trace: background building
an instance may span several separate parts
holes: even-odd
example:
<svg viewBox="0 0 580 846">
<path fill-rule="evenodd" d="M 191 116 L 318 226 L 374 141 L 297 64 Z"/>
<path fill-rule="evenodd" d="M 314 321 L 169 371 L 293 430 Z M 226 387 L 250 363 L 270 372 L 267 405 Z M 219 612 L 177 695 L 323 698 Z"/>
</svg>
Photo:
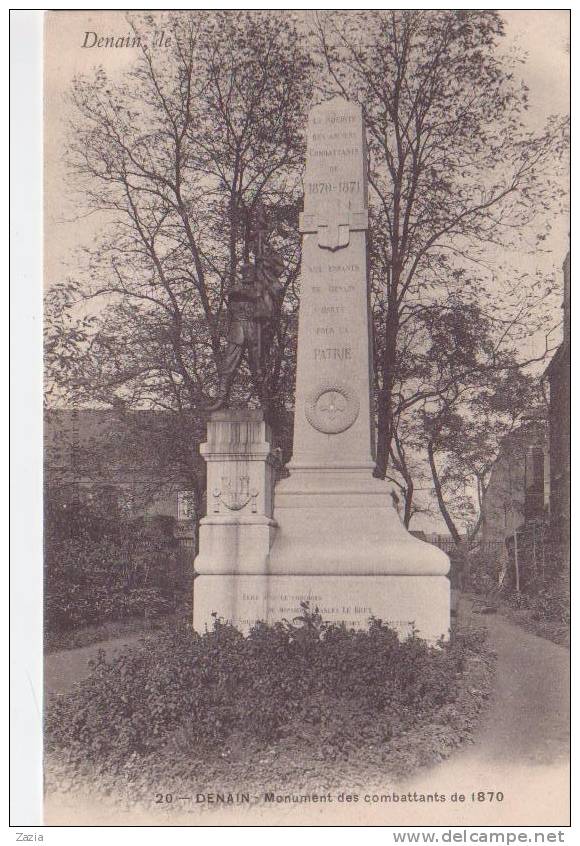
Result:
<svg viewBox="0 0 580 846">
<path fill-rule="evenodd" d="M 569 558 L 570 514 L 570 259 L 569 252 L 563 264 L 564 285 L 563 306 L 563 339 L 544 374 L 548 398 L 547 409 L 530 414 L 521 425 L 504 439 L 493 467 L 483 504 L 484 515 L 480 535 L 482 548 L 493 551 L 499 567 L 509 574 L 508 578 L 518 587 L 524 588 L 543 584 L 550 572 L 559 571 Z"/>
<path fill-rule="evenodd" d="M 175 533 L 187 544 L 193 536 L 192 529 L 197 519 L 191 480 L 182 472 L 177 445 L 174 449 L 166 414 L 154 411 L 120 412 L 114 409 L 51 409 L 45 416 L 44 434 L 45 448 L 45 495 L 52 503 L 83 502 L 88 504 L 97 501 L 128 516 L 166 517 L 175 519 Z M 192 456 L 196 455 L 195 444 L 192 448 Z"/>
<path fill-rule="evenodd" d="M 570 295 L 570 253 L 568 253 L 563 265 L 564 282 L 563 311 L 563 340 L 544 373 L 549 392 L 549 419 L 550 491 L 549 495 L 550 521 L 554 535 L 564 547 L 568 547 L 570 535 L 570 502 L 571 428 L 570 357 L 571 331 Z"/>
<path fill-rule="evenodd" d="M 483 501 L 483 516 L 481 528 L 481 537 L 484 542 L 504 541 L 525 523 L 534 520 L 544 521 L 547 513 L 547 488 L 546 484 L 547 452 L 547 433 L 545 420 L 539 414 L 536 418 L 529 419 L 503 439 L 498 455 L 493 467 Z"/>
</svg>

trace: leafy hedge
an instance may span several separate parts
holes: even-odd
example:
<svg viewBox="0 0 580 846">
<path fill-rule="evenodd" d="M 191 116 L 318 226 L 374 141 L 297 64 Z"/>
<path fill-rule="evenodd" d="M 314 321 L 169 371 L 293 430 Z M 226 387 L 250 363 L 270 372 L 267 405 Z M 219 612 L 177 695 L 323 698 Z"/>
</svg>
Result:
<svg viewBox="0 0 580 846">
<path fill-rule="evenodd" d="M 566 627 L 570 627 L 570 577 L 569 566 L 565 560 L 560 560 L 557 547 L 550 547 L 551 557 L 547 559 L 546 576 L 545 581 L 528 579 L 519 594 L 511 583 L 499 588 L 500 562 L 483 554 L 470 556 L 470 578 L 466 588 L 481 596 L 493 596 L 515 609 L 528 612 L 532 621 L 552 623 Z M 525 556 L 523 562 L 524 572 L 527 565 Z"/>
<path fill-rule="evenodd" d="M 178 550 L 168 521 L 159 520 L 146 522 L 142 519 L 128 519 L 114 513 L 104 513 L 95 508 L 80 504 L 49 506 L 45 524 L 45 628 L 47 632 L 67 632 L 93 624 L 135 617 L 154 617 L 173 610 L 178 599 Z"/>
<path fill-rule="evenodd" d="M 543 586 L 533 595 L 524 593 L 518 594 L 513 593 L 506 598 L 513 607 L 525 610 L 529 612 L 532 620 L 540 622 L 549 621 L 569 628 L 571 620 L 569 572 L 565 572 Z"/>
<path fill-rule="evenodd" d="M 367 631 L 355 631 L 323 623 L 319 614 L 306 609 L 303 619 L 295 623 L 257 624 L 247 637 L 216 619 L 214 629 L 201 636 L 184 627 L 148 640 L 138 649 L 108 661 L 101 651 L 90 676 L 71 694 L 52 703 L 47 711 L 46 732 L 49 751 L 66 752 L 69 761 L 119 764 L 134 756 L 147 756 L 179 738 L 179 753 L 186 755 L 188 748 L 221 748 L 229 741 L 265 744 L 314 732 L 330 759 L 367 743 L 382 744 L 455 699 L 466 655 L 481 648 L 481 634 L 465 635 L 442 648 L 431 647 L 415 636 L 401 643 L 395 632 L 378 620 L 372 620 Z"/>
</svg>

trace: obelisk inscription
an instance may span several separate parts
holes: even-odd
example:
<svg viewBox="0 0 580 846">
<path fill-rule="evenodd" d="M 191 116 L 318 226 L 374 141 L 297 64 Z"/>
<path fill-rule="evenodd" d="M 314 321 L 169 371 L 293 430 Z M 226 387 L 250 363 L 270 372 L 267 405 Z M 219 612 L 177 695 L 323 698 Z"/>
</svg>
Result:
<svg viewBox="0 0 580 846">
<path fill-rule="evenodd" d="M 333 467 L 347 459 L 349 466 L 372 467 L 370 412 L 370 354 L 366 253 L 367 203 L 366 147 L 361 108 L 338 98 L 312 109 L 308 125 L 307 158 L 304 182 L 304 211 L 299 222 L 303 239 L 295 417 L 293 468 L 304 466 Z"/>
</svg>

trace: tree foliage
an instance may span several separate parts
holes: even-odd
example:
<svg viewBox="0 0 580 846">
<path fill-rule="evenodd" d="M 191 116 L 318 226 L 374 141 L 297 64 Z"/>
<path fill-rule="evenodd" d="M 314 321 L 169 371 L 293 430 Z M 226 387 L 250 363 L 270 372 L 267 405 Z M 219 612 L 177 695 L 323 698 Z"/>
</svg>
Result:
<svg viewBox="0 0 580 846">
<path fill-rule="evenodd" d="M 101 67 L 93 77 L 75 79 L 71 93 L 73 112 L 68 160 L 85 209 L 103 216 L 104 233 L 93 246 L 85 248 L 76 278 L 54 286 L 49 295 L 50 326 L 47 352 L 59 383 L 75 393 L 77 400 L 109 404 L 116 395 L 133 407 L 151 406 L 180 413 L 199 408 L 215 388 L 221 353 L 226 294 L 242 262 L 248 258 L 247 221 L 256 203 L 264 202 L 274 223 L 276 246 L 285 259 L 286 308 L 272 349 L 268 374 L 271 394 L 286 395 L 290 386 L 296 300 L 293 288 L 298 270 L 297 209 L 300 170 L 304 159 L 303 131 L 311 62 L 292 26 L 279 14 L 215 12 L 202 15 L 172 14 L 164 21 L 173 46 L 170 53 L 143 49 L 136 64 L 121 81 L 110 78 Z M 137 16 L 131 22 L 145 45 L 147 33 L 160 24 L 150 16 Z M 78 303 L 91 299 L 97 304 L 78 321 Z M 246 378 L 241 389 L 251 396 L 252 387 Z"/>
<path fill-rule="evenodd" d="M 256 12 L 171 13 L 162 21 L 173 42 L 170 52 L 144 50 L 125 77 L 111 80 L 103 70 L 73 82 L 69 161 L 85 210 L 100 215 L 104 231 L 93 246 L 85 248 L 74 278 L 50 287 L 47 308 L 47 355 L 51 383 L 59 399 L 108 406 L 121 396 L 127 408 L 161 408 L 176 417 L 170 431 L 180 433 L 184 464 L 205 423 L 201 406 L 217 389 L 227 293 L 249 251 L 247 220 L 257 202 L 264 202 L 274 223 L 273 247 L 284 256 L 284 306 L 268 362 L 267 379 L 273 427 L 287 436 L 287 411 L 293 399 L 300 238 L 296 230 L 307 108 L 316 99 L 338 94 L 361 104 L 367 129 L 371 199 L 369 254 L 373 313 L 378 436 L 377 474 L 395 479 L 404 495 L 406 524 L 415 512 L 414 487 L 422 472 L 417 452 L 426 456 L 430 470 L 445 465 L 441 489 L 456 502 L 460 474 L 485 484 L 484 456 L 521 408 L 530 388 L 526 367 L 546 354 L 522 355 L 522 340 L 542 333 L 548 338 L 552 320 L 554 279 L 507 269 L 506 257 L 524 249 L 539 249 L 549 230 L 549 217 L 563 193 L 559 166 L 566 149 L 565 121 L 554 117 L 539 134 L 528 131 L 528 92 L 514 74 L 516 58 L 499 49 L 505 29 L 500 13 L 484 10 L 317 12 L 310 33 L 289 14 Z M 161 20 L 145 14 L 132 17 L 132 27 L 144 38 Z M 249 373 L 244 372 L 238 388 L 238 401 L 257 401 Z M 493 406 L 503 397 L 509 400 L 509 410 Z"/>
<path fill-rule="evenodd" d="M 386 470 L 400 406 L 397 384 L 406 367 L 404 336 L 415 335 L 412 325 L 418 318 L 426 328 L 430 311 L 435 334 L 448 307 L 456 317 L 475 301 L 487 318 L 494 321 L 495 336 L 512 345 L 519 333 L 529 333 L 548 292 L 543 280 L 525 279 L 514 289 L 513 279 L 498 279 L 489 260 L 490 250 L 513 249 L 525 231 L 543 240 L 548 224 L 542 216 L 554 202 L 556 178 L 551 172 L 564 146 L 564 121 L 553 119 L 542 134 L 531 134 L 522 119 L 527 108 L 527 88 L 517 85 L 508 59 L 496 49 L 505 29 L 500 14 L 485 10 L 389 11 L 321 13 L 316 26 L 320 62 L 327 75 L 326 91 L 338 91 L 361 104 L 367 127 L 374 222 L 372 233 L 378 415 L 378 464 L 381 475 Z M 402 403 L 409 408 L 408 395 Z"/>
</svg>

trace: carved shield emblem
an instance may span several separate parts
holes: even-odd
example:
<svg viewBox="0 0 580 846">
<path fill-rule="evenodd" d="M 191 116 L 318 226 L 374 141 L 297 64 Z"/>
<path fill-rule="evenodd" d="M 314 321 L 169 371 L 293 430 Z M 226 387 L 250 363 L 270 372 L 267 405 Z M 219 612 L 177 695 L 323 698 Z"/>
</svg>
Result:
<svg viewBox="0 0 580 846">
<path fill-rule="evenodd" d="M 221 503 L 230 511 L 240 511 L 251 502 L 253 513 L 256 509 L 256 499 L 258 492 L 254 490 L 250 491 L 250 477 L 245 475 L 233 478 L 222 477 L 221 481 L 222 483 L 221 490 L 217 488 L 213 490 L 214 504 L 214 512 L 219 512 Z"/>
</svg>

